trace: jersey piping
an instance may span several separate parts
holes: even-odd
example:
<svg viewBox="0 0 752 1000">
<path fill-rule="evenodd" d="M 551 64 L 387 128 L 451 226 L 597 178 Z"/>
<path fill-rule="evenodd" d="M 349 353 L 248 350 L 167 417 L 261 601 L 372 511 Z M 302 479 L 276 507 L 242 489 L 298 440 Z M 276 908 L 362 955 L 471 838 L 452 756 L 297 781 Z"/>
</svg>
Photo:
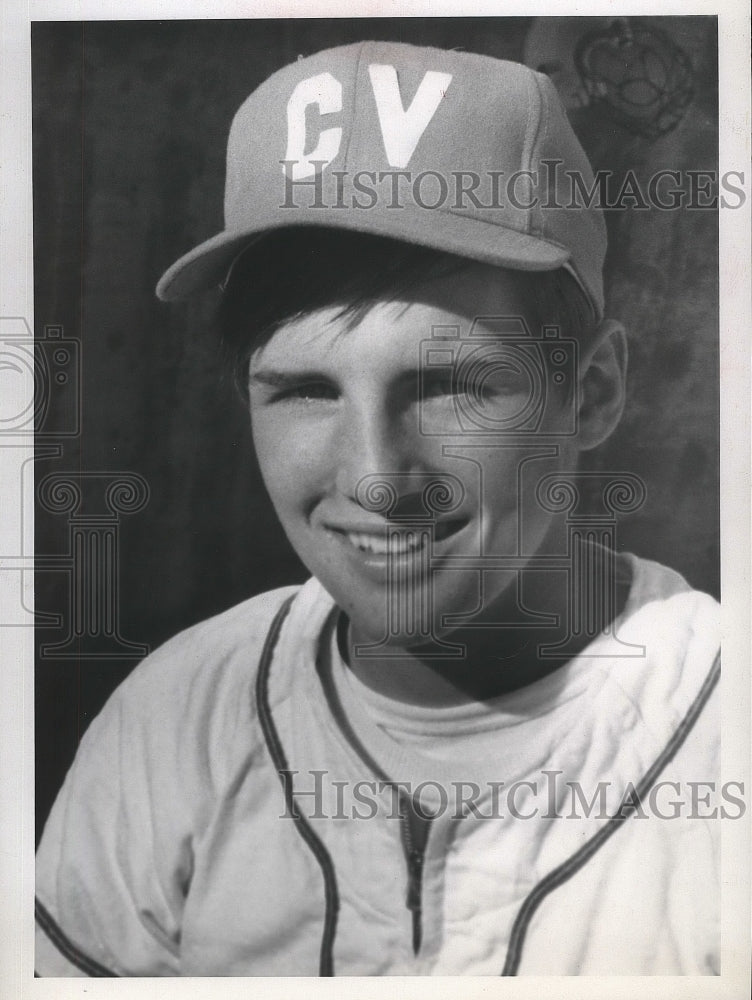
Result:
<svg viewBox="0 0 752 1000">
<path fill-rule="evenodd" d="M 35 919 L 50 941 L 65 958 L 90 977 L 118 977 L 118 975 L 89 957 L 68 938 L 39 900 L 35 898 Z"/>
<path fill-rule="evenodd" d="M 339 910 L 339 896 L 335 871 L 331 856 L 304 816 L 294 808 L 294 789 L 289 766 L 271 712 L 268 696 L 268 679 L 273 655 L 283 623 L 288 614 L 295 595 L 291 595 L 282 606 L 275 616 L 266 639 L 259 666 L 256 686 L 259 720 L 273 763 L 282 784 L 288 814 L 292 816 L 298 831 L 315 857 L 322 871 L 325 891 L 325 914 L 319 964 L 319 977 L 334 977 L 333 947 Z"/>
<path fill-rule="evenodd" d="M 526 898 L 514 922 L 502 976 L 515 976 L 519 967 L 526 934 L 532 917 L 544 898 L 578 872 L 617 830 L 622 822 L 632 815 L 659 775 L 673 758 L 686 739 L 717 683 L 720 675 L 720 654 L 718 654 L 704 683 L 686 715 L 662 752 L 638 784 L 635 793 L 589 842 L 541 881 Z"/>
</svg>

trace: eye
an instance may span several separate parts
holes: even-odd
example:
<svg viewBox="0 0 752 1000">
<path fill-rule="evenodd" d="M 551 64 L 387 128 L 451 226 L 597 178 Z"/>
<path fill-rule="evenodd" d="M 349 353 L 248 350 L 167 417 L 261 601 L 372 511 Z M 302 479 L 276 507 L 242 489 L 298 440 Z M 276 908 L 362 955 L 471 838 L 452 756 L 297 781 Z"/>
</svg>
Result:
<svg viewBox="0 0 752 1000">
<path fill-rule="evenodd" d="M 470 392 L 470 388 L 463 379 L 458 379 L 452 368 L 423 371 L 420 388 L 420 398 L 424 400 L 439 399 L 453 396 L 464 395 Z"/>
<path fill-rule="evenodd" d="M 336 386 L 326 381 L 307 381 L 287 386 L 275 392 L 270 402 L 281 402 L 285 401 L 307 403 L 325 400 L 336 400 L 339 396 L 339 392 Z"/>
</svg>

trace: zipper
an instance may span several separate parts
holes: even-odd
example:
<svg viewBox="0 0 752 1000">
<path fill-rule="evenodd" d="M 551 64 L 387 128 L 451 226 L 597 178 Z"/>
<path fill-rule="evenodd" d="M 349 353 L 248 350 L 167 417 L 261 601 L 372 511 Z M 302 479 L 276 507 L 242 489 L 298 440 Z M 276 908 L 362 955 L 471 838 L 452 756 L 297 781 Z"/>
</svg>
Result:
<svg viewBox="0 0 752 1000">
<path fill-rule="evenodd" d="M 406 796 L 401 796 L 400 824 L 402 842 L 406 857 L 408 880 L 406 903 L 407 909 L 412 913 L 412 944 L 413 952 L 416 956 L 420 950 L 422 939 L 422 881 L 424 861 L 431 820 L 418 814 L 411 799 Z"/>
</svg>

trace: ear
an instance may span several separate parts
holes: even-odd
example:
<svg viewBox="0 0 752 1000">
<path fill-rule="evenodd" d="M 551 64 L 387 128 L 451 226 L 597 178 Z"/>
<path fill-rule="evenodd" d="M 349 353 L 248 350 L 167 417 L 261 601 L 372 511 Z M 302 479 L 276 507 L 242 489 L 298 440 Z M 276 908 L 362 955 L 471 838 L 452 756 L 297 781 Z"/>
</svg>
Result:
<svg viewBox="0 0 752 1000">
<path fill-rule="evenodd" d="M 624 408 L 627 361 L 627 345 L 625 329 L 619 322 L 607 319 L 602 321 L 592 341 L 581 357 L 578 383 L 579 397 L 579 429 L 577 441 L 580 450 L 590 450 L 605 441 L 612 434 L 620 419 Z"/>
</svg>

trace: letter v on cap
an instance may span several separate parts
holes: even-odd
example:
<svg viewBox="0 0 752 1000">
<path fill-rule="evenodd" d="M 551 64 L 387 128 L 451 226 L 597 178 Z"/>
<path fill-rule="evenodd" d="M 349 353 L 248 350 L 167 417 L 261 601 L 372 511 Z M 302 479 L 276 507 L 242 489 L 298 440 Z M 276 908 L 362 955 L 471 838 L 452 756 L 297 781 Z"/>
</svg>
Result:
<svg viewBox="0 0 752 1000">
<path fill-rule="evenodd" d="M 408 108 L 404 108 L 399 88 L 398 76 L 394 66 L 386 64 L 370 64 L 368 68 L 375 100 L 388 163 L 391 167 L 401 169 L 406 168 L 426 128 L 433 117 L 452 79 L 452 74 L 434 71 L 426 72 Z"/>
</svg>

